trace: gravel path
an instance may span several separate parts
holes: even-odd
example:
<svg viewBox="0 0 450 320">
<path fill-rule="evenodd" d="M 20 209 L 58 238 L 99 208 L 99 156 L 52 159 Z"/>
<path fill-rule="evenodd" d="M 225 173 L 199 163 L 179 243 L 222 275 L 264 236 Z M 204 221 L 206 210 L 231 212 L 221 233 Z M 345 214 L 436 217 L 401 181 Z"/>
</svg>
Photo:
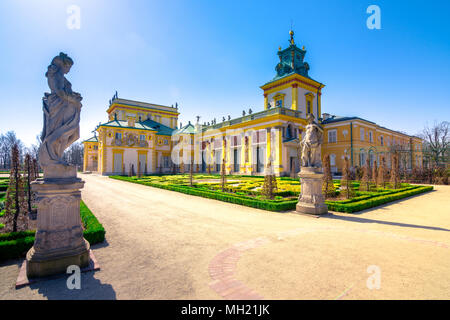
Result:
<svg viewBox="0 0 450 320">
<path fill-rule="evenodd" d="M 65 277 L 40 283 L 17 290 L 13 289 L 21 260 L 14 260 L 0 265 L 0 299 L 218 299 L 229 298 L 234 289 L 227 288 L 227 283 L 210 274 L 224 263 L 223 254 L 233 248 L 241 248 L 238 254 L 232 257 L 232 264 L 224 265 L 228 281 L 233 280 L 240 283 L 242 298 L 250 289 L 253 296 L 268 299 L 311 299 L 450 298 L 450 186 L 437 186 L 435 191 L 358 214 L 351 215 L 336 213 L 319 218 L 286 213 L 274 213 L 115 180 L 93 174 L 81 176 L 87 182 L 82 192 L 83 199 L 105 227 L 107 242 L 93 247 L 95 255 L 101 266 L 101 272 L 82 274 L 82 290 L 67 290 Z M 368 290 L 366 283 L 369 275 L 366 269 L 373 264 L 381 271 L 381 289 Z"/>
</svg>

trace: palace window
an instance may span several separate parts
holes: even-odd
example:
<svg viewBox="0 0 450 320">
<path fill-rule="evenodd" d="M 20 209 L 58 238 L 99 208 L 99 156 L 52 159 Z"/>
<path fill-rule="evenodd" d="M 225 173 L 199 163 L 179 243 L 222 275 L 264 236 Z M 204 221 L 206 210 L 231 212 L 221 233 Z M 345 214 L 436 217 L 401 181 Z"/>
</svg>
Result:
<svg viewBox="0 0 450 320">
<path fill-rule="evenodd" d="M 265 143 L 266 141 L 266 131 L 265 129 L 261 129 L 263 130 L 253 131 L 252 143 L 254 144 Z"/>
<path fill-rule="evenodd" d="M 365 136 L 363 135 L 365 135 L 364 128 L 360 128 L 360 140 L 363 141 L 364 141 Z"/>
<path fill-rule="evenodd" d="M 334 154 L 330 154 L 330 164 L 331 166 L 335 166 L 336 164 L 336 155 Z"/>
<path fill-rule="evenodd" d="M 311 101 L 307 101 L 307 114 L 310 114 L 311 112 Z"/>
<path fill-rule="evenodd" d="M 231 137 L 231 145 L 232 147 L 236 147 L 241 145 L 241 137 L 240 135 L 236 135 Z"/>
<path fill-rule="evenodd" d="M 337 130 L 331 130 L 329 131 L 328 132 L 328 142 L 331 143 L 336 143 L 337 141 Z"/>
<path fill-rule="evenodd" d="M 140 137 L 140 141 L 145 141 L 146 139 L 146 135 L 145 134 L 141 134 Z"/>
<path fill-rule="evenodd" d="M 373 143 L 373 132 L 371 131 L 369 131 L 369 142 Z"/>
<path fill-rule="evenodd" d="M 284 100 L 285 94 L 281 93 L 277 93 L 273 98 L 274 104 L 275 102 L 275 107 L 280 107 L 278 108 L 284 107 Z"/>
<path fill-rule="evenodd" d="M 170 160 L 169 156 L 164 156 L 162 157 L 163 163 L 163 167 L 165 168 L 169 168 L 170 166 Z"/>
<path fill-rule="evenodd" d="M 222 147 L 222 142 L 220 138 L 216 139 L 214 141 L 214 149 L 221 149 Z"/>
<path fill-rule="evenodd" d="M 363 167 L 365 165 L 366 159 L 366 155 L 364 149 L 360 149 L 359 159 L 359 163 L 360 167 Z"/>
<path fill-rule="evenodd" d="M 98 146 L 94 146 L 94 150 L 98 150 Z"/>
<path fill-rule="evenodd" d="M 369 163 L 371 167 L 373 167 L 375 159 L 375 155 L 372 149 L 371 151 L 370 149 L 369 154 Z"/>
<path fill-rule="evenodd" d="M 380 142 L 381 146 L 384 146 L 384 140 L 383 136 L 380 136 Z"/>
<path fill-rule="evenodd" d="M 164 141 L 164 145 L 168 145 L 169 143 L 169 142 L 166 138 Z"/>
<path fill-rule="evenodd" d="M 121 140 L 122 138 L 122 133 L 118 132 L 116 132 L 115 135 L 115 139 L 117 140 Z"/>
</svg>

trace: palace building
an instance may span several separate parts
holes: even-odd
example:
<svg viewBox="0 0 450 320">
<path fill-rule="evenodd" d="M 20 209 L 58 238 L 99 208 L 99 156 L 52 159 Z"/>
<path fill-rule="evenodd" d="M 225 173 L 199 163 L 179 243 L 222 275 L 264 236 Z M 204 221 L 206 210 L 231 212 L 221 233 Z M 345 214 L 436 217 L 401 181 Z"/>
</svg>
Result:
<svg viewBox="0 0 450 320">
<path fill-rule="evenodd" d="M 389 168 L 392 153 L 397 151 L 400 156 L 400 166 L 407 169 L 422 165 L 422 139 L 383 127 L 373 122 L 357 117 L 339 117 L 322 112 L 321 97 L 325 85 L 309 76 L 310 65 L 304 61 L 306 50 L 295 45 L 294 32 L 290 31 L 289 47 L 278 51 L 279 60 L 274 78 L 260 87 L 263 91 L 264 107 L 262 111 L 245 110 L 239 118 L 231 118 L 200 124 L 198 116 L 196 124 L 178 125 L 178 106 L 166 106 L 118 98 L 117 92 L 110 102 L 107 111 L 109 121 L 97 126 L 95 136 L 84 141 L 84 171 L 97 171 L 104 175 L 136 173 L 163 173 L 204 172 L 219 173 L 222 169 L 222 163 L 227 174 L 263 175 L 267 166 L 278 176 L 296 176 L 300 169 L 299 142 L 307 122 L 305 117 L 311 113 L 324 130 L 322 155 L 329 154 L 332 171 L 338 174 L 342 169 L 344 158 L 348 157 L 351 167 L 363 166 L 368 158 L 371 164 L 385 156 Z"/>
</svg>

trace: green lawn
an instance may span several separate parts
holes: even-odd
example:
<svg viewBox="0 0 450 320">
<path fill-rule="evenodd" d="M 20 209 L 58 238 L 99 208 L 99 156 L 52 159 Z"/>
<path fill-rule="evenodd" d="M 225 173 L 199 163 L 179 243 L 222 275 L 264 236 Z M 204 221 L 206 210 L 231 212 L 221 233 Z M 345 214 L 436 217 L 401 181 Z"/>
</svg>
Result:
<svg viewBox="0 0 450 320">
<path fill-rule="evenodd" d="M 200 174 L 194 174 L 194 186 L 189 186 L 189 174 L 178 174 L 176 175 L 150 175 L 141 177 L 111 176 L 110 178 L 141 184 L 208 198 L 239 204 L 271 211 L 283 211 L 295 209 L 298 197 L 300 193 L 300 184 L 299 180 L 286 177 L 277 178 L 277 190 L 275 198 L 271 200 L 264 197 L 261 193 L 265 177 L 231 175 L 227 176 L 227 183 L 225 192 L 222 192 L 220 175 Z M 424 192 L 432 190 L 432 187 L 414 186 L 407 184 L 401 184 L 401 189 L 375 188 L 371 192 L 363 191 L 359 191 L 359 182 L 355 181 L 352 185 L 354 192 L 354 198 L 350 199 L 331 198 L 326 201 L 330 210 L 344 212 L 355 212 L 407 197 Z M 334 185 L 338 190 L 337 194 L 339 195 L 340 180 L 334 180 Z"/>
</svg>

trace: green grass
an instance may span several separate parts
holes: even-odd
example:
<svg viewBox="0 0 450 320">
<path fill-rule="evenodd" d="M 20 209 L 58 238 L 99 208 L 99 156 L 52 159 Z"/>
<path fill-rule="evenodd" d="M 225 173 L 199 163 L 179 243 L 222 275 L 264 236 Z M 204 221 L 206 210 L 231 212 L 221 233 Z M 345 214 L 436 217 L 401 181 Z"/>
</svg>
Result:
<svg viewBox="0 0 450 320">
<path fill-rule="evenodd" d="M 298 180 L 284 177 L 276 179 L 279 189 L 274 200 L 267 199 L 261 195 L 260 189 L 264 181 L 264 177 L 240 176 L 227 176 L 227 186 L 225 192 L 221 192 L 220 175 L 212 175 L 198 174 L 194 175 L 194 181 L 198 181 L 191 187 L 189 184 L 189 175 L 156 175 L 144 176 L 140 178 L 123 176 L 110 176 L 110 178 L 144 185 L 183 193 L 247 206 L 272 211 L 283 211 L 295 209 L 300 191 L 300 183 Z M 359 181 L 351 182 L 355 192 L 355 197 L 347 200 L 327 200 L 326 203 L 331 211 L 347 212 L 351 213 L 378 206 L 393 201 L 414 195 L 432 190 L 434 187 L 413 186 L 406 184 L 402 184 L 400 189 L 378 189 L 369 192 L 365 191 L 359 191 Z M 333 180 L 336 187 L 340 186 L 340 180 Z"/>
</svg>

